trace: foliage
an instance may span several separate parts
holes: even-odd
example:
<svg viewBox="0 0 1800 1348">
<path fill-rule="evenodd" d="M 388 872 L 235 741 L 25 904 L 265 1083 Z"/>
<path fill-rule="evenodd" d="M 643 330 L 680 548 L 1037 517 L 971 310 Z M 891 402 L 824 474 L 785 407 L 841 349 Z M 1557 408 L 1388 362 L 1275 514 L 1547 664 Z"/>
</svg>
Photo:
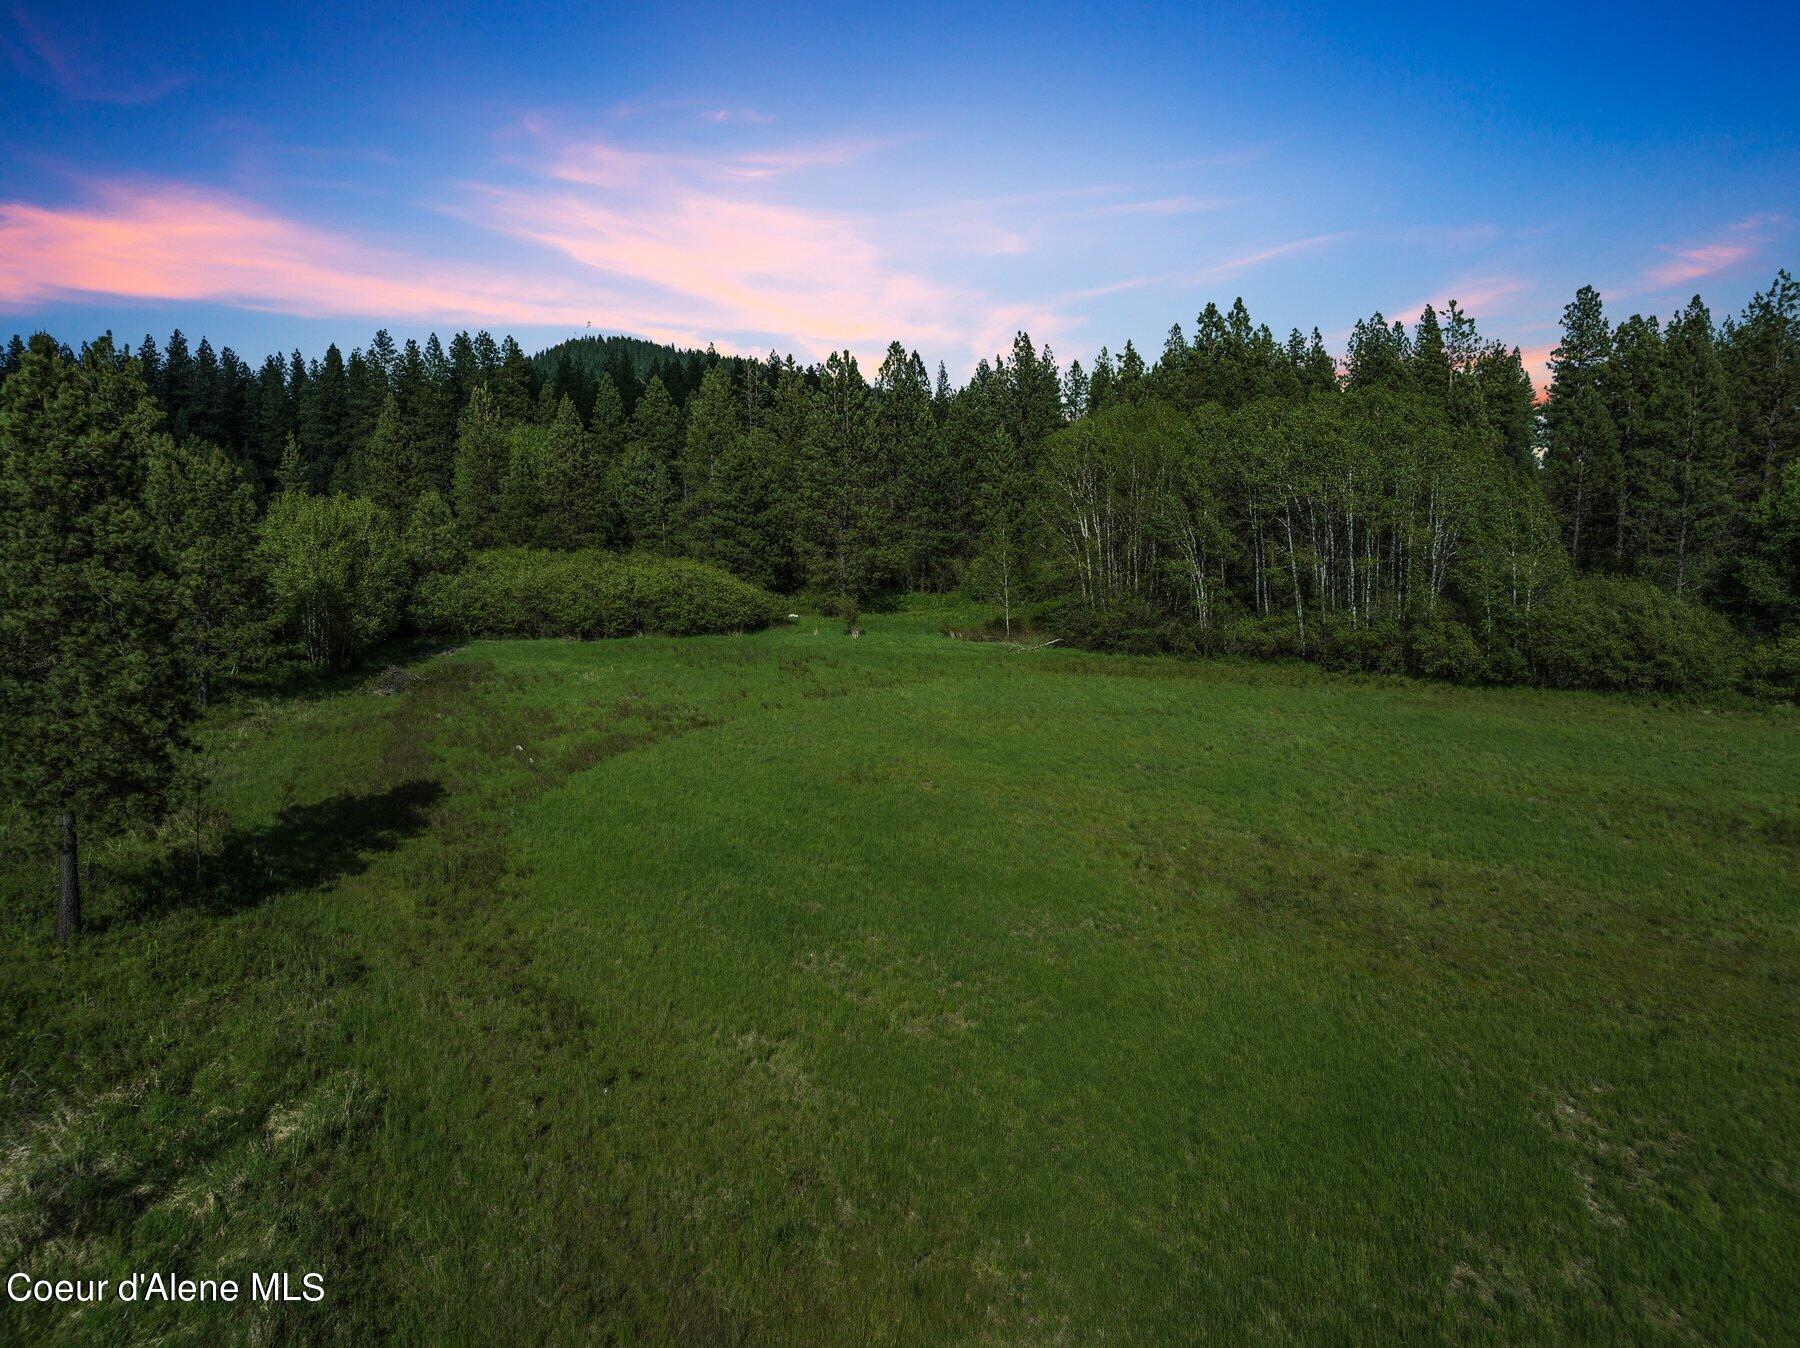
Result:
<svg viewBox="0 0 1800 1348">
<path fill-rule="evenodd" d="M 274 613 L 285 634 L 298 642 L 307 659 L 316 667 L 341 667 L 396 631 L 406 600 L 409 566 L 406 546 L 385 509 L 365 499 L 339 495 L 313 496 L 289 493 L 275 499 L 263 524 L 261 543 Z"/>
<path fill-rule="evenodd" d="M 171 779 L 194 707 L 192 671 L 172 616 L 185 597 L 144 500 L 160 417 L 132 362 L 122 360 L 104 337 L 73 361 L 42 336 L 34 338 L 0 391 L 0 692 L 0 783 L 40 828 L 59 813 L 86 821 L 120 814 L 154 800 Z"/>
<path fill-rule="evenodd" d="M 153 450 L 145 489 L 144 506 L 156 524 L 161 548 L 175 571 L 175 634 L 196 676 L 199 705 L 207 706 L 215 679 L 258 667 L 268 658 L 270 637 L 254 489 L 224 451 L 192 441 L 181 445 L 163 436 Z"/>
<path fill-rule="evenodd" d="M 1539 680 L 1551 687 L 1673 692 L 1718 690 L 1735 684 L 1742 659 L 1737 640 L 1724 619 L 1647 583 L 1603 576 L 1574 577 L 1554 590 L 1538 612 L 1530 639 L 1530 659 Z"/>
<path fill-rule="evenodd" d="M 592 638 L 645 634 L 686 635 L 757 630 L 779 620 L 780 606 L 774 597 L 715 568 L 688 560 L 616 555 L 593 550 L 563 552 L 511 548 L 477 553 L 463 571 L 423 581 L 415 601 L 414 616 L 423 629 L 461 636 L 553 636 Z"/>
</svg>

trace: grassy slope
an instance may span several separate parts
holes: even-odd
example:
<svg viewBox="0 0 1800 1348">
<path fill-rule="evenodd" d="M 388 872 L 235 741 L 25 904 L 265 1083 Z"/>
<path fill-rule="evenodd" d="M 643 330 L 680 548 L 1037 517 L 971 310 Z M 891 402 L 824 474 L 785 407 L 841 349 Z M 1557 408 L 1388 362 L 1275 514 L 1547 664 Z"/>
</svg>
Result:
<svg viewBox="0 0 1800 1348">
<path fill-rule="evenodd" d="M 1796 864 L 1800 857 L 1800 735 L 1791 715 L 1670 710 L 1596 697 L 1347 681 L 1308 672 L 1116 659 L 942 641 L 925 613 L 876 620 L 862 642 L 811 624 L 746 639 L 486 644 L 418 666 L 424 681 L 392 698 L 358 691 L 223 712 L 212 731 L 229 829 L 202 878 L 139 847 L 106 856 L 96 937 L 72 958 L 47 948 L 40 868 L 13 867 L 8 885 L 0 1265 L 60 1270 L 327 1268 L 332 1294 L 320 1308 L 219 1314 L 226 1325 L 355 1341 L 371 1330 L 469 1342 L 508 1334 L 705 1338 L 1393 1337 L 1780 1338 L 1800 1308 L 1790 1250 L 1800 1236 Z M 0 1330 L 100 1336 L 117 1310 L 25 1316 L 2 1307 Z M 201 1335 L 207 1316 L 137 1311 L 131 1327 Z"/>
</svg>

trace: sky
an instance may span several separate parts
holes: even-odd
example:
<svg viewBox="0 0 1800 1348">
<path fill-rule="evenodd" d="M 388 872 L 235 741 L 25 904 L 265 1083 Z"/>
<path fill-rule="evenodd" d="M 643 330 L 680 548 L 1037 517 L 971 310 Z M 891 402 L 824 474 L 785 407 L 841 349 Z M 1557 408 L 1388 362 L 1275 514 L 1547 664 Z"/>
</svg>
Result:
<svg viewBox="0 0 1800 1348">
<path fill-rule="evenodd" d="M 1799 6 L 1165 6 L 560 6 L 550 15 L 508 5 L 70 6 L 0 0 L 0 333 L 44 329 L 73 344 L 110 329 L 124 341 L 178 327 L 257 362 L 270 351 L 361 345 L 382 325 L 401 338 L 468 328 L 514 333 L 529 351 L 589 330 L 810 361 L 843 347 L 871 360 L 896 338 L 960 378 L 1024 329 L 1066 361 L 1132 340 L 1152 358 L 1172 325 L 1238 296 L 1278 333 L 1317 326 L 1339 352 L 1353 322 L 1375 311 L 1409 320 L 1452 297 L 1539 372 L 1575 288 L 1595 284 L 1612 315 L 1671 312 L 1699 292 L 1721 318 L 1800 259 Z"/>
</svg>

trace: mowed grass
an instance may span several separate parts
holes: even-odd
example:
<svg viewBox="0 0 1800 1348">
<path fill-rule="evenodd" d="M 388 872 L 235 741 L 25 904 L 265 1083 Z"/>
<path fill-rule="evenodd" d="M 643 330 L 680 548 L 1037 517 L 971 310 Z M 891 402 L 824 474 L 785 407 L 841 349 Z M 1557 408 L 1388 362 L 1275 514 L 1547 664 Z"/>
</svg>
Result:
<svg viewBox="0 0 1800 1348">
<path fill-rule="evenodd" d="M 314 1341 L 1394 1341 L 1782 1342 L 1800 1315 L 1800 728 L 1790 711 L 1668 708 L 1622 699 L 1336 678 L 1307 670 L 1115 658 L 946 640 L 924 610 L 872 618 L 861 641 L 820 620 L 742 639 L 486 643 L 416 662 L 386 697 L 358 679 L 308 697 L 227 706 L 208 725 L 216 818 L 186 833 L 110 846 L 97 863 L 94 936 L 66 955 L 50 946 L 42 860 L 7 871 L 0 1265 L 53 1275 L 323 1269 L 329 1293 L 316 1307 L 0 1309 L 11 1338 Z"/>
</svg>

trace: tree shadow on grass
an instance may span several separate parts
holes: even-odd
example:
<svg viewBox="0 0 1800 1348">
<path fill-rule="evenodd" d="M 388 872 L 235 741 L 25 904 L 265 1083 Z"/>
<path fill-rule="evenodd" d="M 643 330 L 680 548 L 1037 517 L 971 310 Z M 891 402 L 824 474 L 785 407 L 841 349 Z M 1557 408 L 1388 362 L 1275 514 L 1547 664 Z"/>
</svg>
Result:
<svg viewBox="0 0 1800 1348">
<path fill-rule="evenodd" d="M 184 911 L 219 917 L 252 908 L 280 895 L 309 890 L 365 871 L 374 857 L 393 850 L 428 827 L 432 809 L 445 797 L 445 787 L 433 780 L 413 779 L 379 792 L 347 792 L 317 803 L 287 806 L 267 825 L 229 830 L 217 843 L 199 853 L 176 848 L 123 880 L 127 897 L 114 921 L 139 922 Z"/>
</svg>

